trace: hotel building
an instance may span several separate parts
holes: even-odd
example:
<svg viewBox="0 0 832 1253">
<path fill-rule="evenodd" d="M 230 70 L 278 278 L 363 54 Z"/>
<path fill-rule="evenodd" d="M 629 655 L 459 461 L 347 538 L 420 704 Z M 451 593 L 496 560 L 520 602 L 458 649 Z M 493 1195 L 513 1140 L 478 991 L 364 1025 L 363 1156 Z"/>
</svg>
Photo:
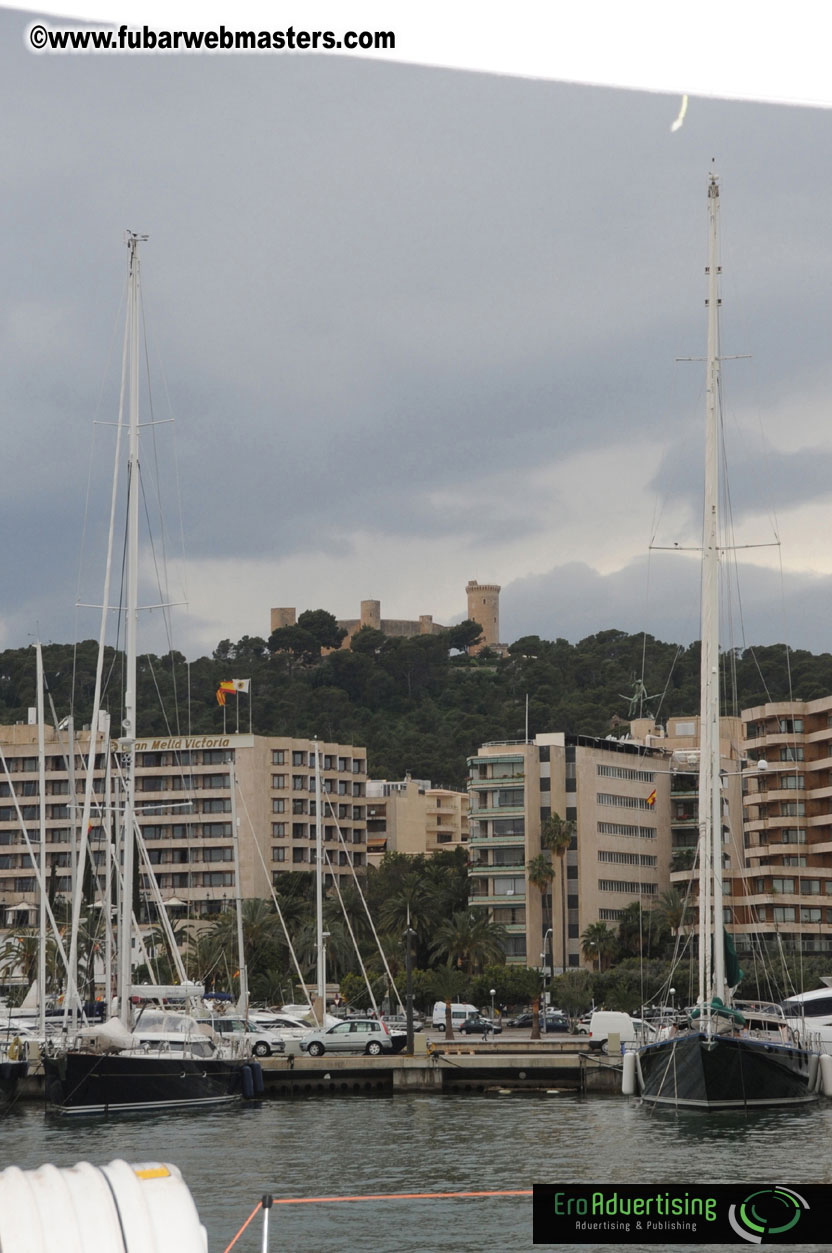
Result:
<svg viewBox="0 0 832 1253">
<path fill-rule="evenodd" d="M 236 893 L 234 862 L 234 818 L 237 822 L 241 896 L 264 898 L 283 874 L 314 869 L 316 854 L 315 741 L 250 735 L 200 735 L 138 739 L 136 746 L 136 817 L 162 896 L 179 915 L 204 916 L 221 912 Z M 37 883 L 22 827 L 40 864 L 40 814 L 37 726 L 24 724 L 0 728 L 0 742 L 7 770 L 0 774 L 0 926 L 30 923 L 37 909 Z M 326 877 L 350 875 L 350 861 L 357 868 L 366 867 L 366 751 L 355 746 L 319 743 Z M 83 807 L 85 759 L 91 741 L 88 731 L 78 736 L 73 763 L 64 736 L 47 726 L 44 811 L 48 890 L 68 898 L 72 890 L 71 867 Z M 105 754 L 99 752 L 96 764 L 90 840 L 93 865 L 102 874 L 105 861 Z M 232 797 L 232 770 L 238 785 Z"/>
</svg>

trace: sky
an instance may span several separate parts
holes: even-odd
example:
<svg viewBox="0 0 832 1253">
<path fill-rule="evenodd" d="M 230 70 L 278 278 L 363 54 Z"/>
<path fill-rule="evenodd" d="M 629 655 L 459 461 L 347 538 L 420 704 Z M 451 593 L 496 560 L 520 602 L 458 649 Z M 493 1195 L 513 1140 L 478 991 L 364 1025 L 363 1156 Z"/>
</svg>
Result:
<svg viewBox="0 0 832 1253">
<path fill-rule="evenodd" d="M 220 639 L 269 634 L 270 607 L 323 608 L 352 619 L 362 599 L 380 599 L 383 617 L 463 619 L 467 580 L 501 584 L 501 637 L 579 638 L 612 627 L 685 643 L 697 637 L 704 363 L 705 338 L 706 190 L 712 168 L 721 185 L 723 354 L 726 446 L 740 589 L 726 644 L 775 643 L 828 651 L 832 600 L 832 434 L 830 430 L 832 291 L 832 117 L 827 109 L 692 96 L 675 131 L 682 96 L 334 56 L 34 56 L 24 42 L 31 15 L 5 8 L 0 11 L 0 115 L 5 185 L 0 236 L 0 419 L 7 472 L 0 503 L 5 542 L 0 648 L 95 636 L 101 594 L 126 276 L 125 228 L 149 235 L 141 260 L 151 393 L 143 398 L 143 470 L 150 513 L 158 481 L 166 519 L 166 548 L 144 549 L 145 576 L 166 561 L 176 609 L 172 644 L 191 658 L 211 652 Z M 152 612 L 141 640 L 161 652 L 161 614 Z"/>
</svg>

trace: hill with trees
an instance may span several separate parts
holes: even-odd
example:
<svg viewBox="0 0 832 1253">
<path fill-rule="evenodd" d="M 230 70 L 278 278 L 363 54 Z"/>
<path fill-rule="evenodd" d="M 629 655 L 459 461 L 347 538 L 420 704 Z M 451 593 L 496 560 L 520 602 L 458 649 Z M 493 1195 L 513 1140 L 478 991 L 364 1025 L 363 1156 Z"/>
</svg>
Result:
<svg viewBox="0 0 832 1253">
<path fill-rule="evenodd" d="M 513 643 L 504 657 L 487 650 L 473 656 L 462 650 L 479 634 L 475 623 L 466 622 L 439 634 L 396 639 L 366 627 L 355 636 L 350 650 L 339 649 L 340 634 L 332 614 L 318 609 L 299 615 L 297 626 L 276 631 L 269 640 L 256 636 L 220 641 L 212 655 L 189 663 L 180 652 L 138 658 L 138 723 L 140 735 L 215 733 L 236 729 L 236 697 L 223 710 L 215 697 L 220 681 L 234 677 L 251 679 L 251 727 L 255 734 L 312 737 L 367 746 L 369 772 L 373 777 L 401 778 L 407 773 L 448 787 L 464 787 L 467 759 L 486 741 L 525 738 L 527 697 L 529 735 L 550 731 L 601 736 L 626 730 L 632 694 L 639 682 L 652 697 L 642 709 L 659 720 L 698 712 L 699 643 L 686 647 L 609 629 L 574 643 L 528 636 Z M 781 645 L 737 650 L 725 655 L 724 709 L 734 712 L 770 700 L 817 698 L 832 693 L 832 655 L 790 650 Z M 96 644 L 89 640 L 77 645 L 46 645 L 43 652 L 49 690 L 58 719 L 72 712 L 79 727 L 89 720 L 94 687 Z M 0 652 L 0 723 L 24 722 L 35 701 L 34 646 Z M 122 654 L 108 649 L 104 701 L 118 726 L 122 681 Z M 249 730 L 249 697 L 239 697 L 240 730 Z"/>
</svg>

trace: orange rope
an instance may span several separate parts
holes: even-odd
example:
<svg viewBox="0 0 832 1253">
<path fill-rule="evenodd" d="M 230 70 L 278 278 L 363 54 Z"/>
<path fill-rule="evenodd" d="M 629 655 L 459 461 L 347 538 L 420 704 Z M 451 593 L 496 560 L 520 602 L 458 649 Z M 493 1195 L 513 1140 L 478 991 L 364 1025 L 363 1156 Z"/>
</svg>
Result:
<svg viewBox="0 0 832 1253">
<path fill-rule="evenodd" d="M 343 1202 L 414 1199 L 470 1198 L 506 1196 L 530 1196 L 534 1194 L 530 1188 L 525 1190 L 509 1190 L 437 1192 L 359 1195 L 353 1196 L 333 1196 L 275 1199 L 273 1205 Z"/>
<path fill-rule="evenodd" d="M 224 1251 L 224 1253 L 229 1253 L 240 1237 L 262 1207 L 262 1201 L 257 1203 L 257 1205 L 248 1218 L 229 1244 Z"/>
<path fill-rule="evenodd" d="M 273 1205 L 280 1205 L 391 1200 L 470 1198 L 521 1196 L 530 1196 L 534 1194 L 531 1189 L 523 1190 L 504 1190 L 381 1194 L 372 1194 L 348 1196 L 331 1196 L 273 1199 Z M 229 1252 L 262 1207 L 262 1200 L 254 1210 L 224 1251 Z"/>
</svg>

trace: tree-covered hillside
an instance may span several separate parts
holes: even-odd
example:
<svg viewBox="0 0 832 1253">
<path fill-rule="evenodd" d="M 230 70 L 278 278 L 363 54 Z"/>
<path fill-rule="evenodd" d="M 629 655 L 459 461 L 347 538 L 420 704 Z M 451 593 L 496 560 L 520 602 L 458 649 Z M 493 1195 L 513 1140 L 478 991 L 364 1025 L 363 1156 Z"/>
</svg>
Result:
<svg viewBox="0 0 832 1253">
<path fill-rule="evenodd" d="M 375 777 L 401 778 L 407 772 L 445 786 L 462 787 L 466 777 L 465 759 L 485 741 L 524 738 L 527 695 L 529 735 L 551 730 L 602 736 L 628 720 L 629 701 L 639 680 L 650 697 L 643 710 L 662 719 L 698 712 L 698 644 L 684 647 L 610 629 L 573 644 L 528 637 L 513 643 L 506 658 L 485 652 L 476 657 L 455 651 L 471 638 L 471 623 L 438 635 L 396 639 L 366 628 L 354 639 L 352 650 L 320 654 L 315 633 L 328 629 L 327 616 L 318 611 L 300 618 L 293 638 L 244 637 L 239 642 L 222 641 L 211 656 L 187 663 L 180 653 L 139 658 L 138 694 L 140 735 L 215 733 L 236 728 L 238 698 L 241 732 L 249 727 L 249 697 L 229 697 L 224 712 L 215 699 L 220 681 L 232 678 L 251 679 L 251 724 L 254 733 L 308 737 L 367 746 L 370 773 Z M 773 646 L 735 652 L 726 657 L 724 707 L 727 713 L 778 698 L 812 699 L 832 693 L 832 657 Z M 47 681 L 58 719 L 72 712 L 79 727 L 88 721 L 94 689 L 96 645 L 90 642 L 43 647 Z M 0 652 L 0 723 L 24 721 L 35 702 L 35 647 Z M 105 699 L 117 734 L 122 678 L 120 654 L 107 652 Z"/>
</svg>

